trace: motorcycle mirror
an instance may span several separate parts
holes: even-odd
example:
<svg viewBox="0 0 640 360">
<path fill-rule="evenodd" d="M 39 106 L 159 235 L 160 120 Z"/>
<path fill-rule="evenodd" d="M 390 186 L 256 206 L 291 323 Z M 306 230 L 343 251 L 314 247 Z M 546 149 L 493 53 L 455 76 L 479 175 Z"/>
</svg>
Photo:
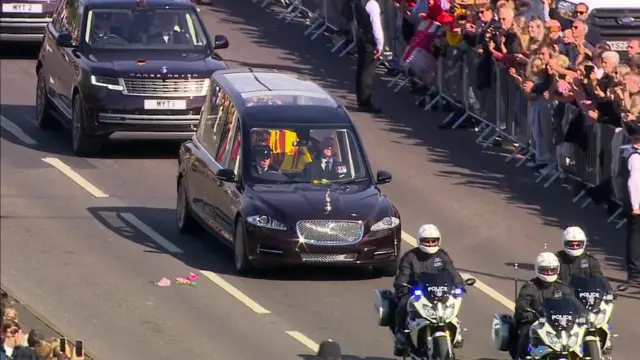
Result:
<svg viewBox="0 0 640 360">
<path fill-rule="evenodd" d="M 617 288 L 616 286 L 616 291 L 623 292 L 627 290 L 628 290 L 629 286 L 630 285 L 624 284 L 620 284 Z"/>
<path fill-rule="evenodd" d="M 474 278 L 469 278 L 464 280 L 465 285 L 469 286 L 473 286 L 476 282 L 477 280 Z"/>
</svg>

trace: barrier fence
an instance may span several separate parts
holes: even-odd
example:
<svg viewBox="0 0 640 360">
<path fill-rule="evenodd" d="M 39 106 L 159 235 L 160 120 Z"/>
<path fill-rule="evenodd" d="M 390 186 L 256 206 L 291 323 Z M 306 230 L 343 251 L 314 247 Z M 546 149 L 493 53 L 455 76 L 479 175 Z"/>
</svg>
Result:
<svg viewBox="0 0 640 360">
<path fill-rule="evenodd" d="M 579 140 L 569 143 L 564 141 L 567 130 L 581 110 L 571 104 L 562 104 L 540 97 L 533 97 L 523 91 L 520 85 L 504 66 L 494 60 L 490 63 L 491 79 L 489 85 L 478 88 L 478 71 L 483 55 L 472 48 L 465 46 L 449 47 L 437 62 L 437 77 L 433 95 L 418 99 L 417 103 L 424 102 L 424 110 L 432 110 L 445 102 L 457 110 L 449 114 L 443 121 L 455 129 L 468 120 L 476 122 L 477 142 L 481 147 L 488 147 L 498 139 L 514 146 L 505 161 L 514 163 L 518 167 L 533 159 L 544 162 L 549 165 L 540 171 L 535 181 L 546 188 L 562 179 L 570 178 L 586 185 L 573 199 L 573 203 L 580 202 L 583 208 L 592 203 L 592 198 L 586 195 L 590 188 L 603 188 L 612 194 L 610 200 L 619 206 L 607 219 L 607 223 L 616 222 L 619 229 L 626 221 L 623 212 L 622 193 L 616 183 L 620 149 L 622 145 L 630 144 L 631 140 L 624 130 L 591 120 L 587 114 L 583 115 L 585 123 Z M 286 22 L 297 20 L 304 21 L 308 26 L 304 33 L 312 41 L 324 34 L 330 36 L 334 44 L 330 51 L 342 57 L 355 50 L 355 23 L 349 18 L 344 6 L 350 6 L 351 0 L 251 0 L 263 7 L 272 4 L 280 4 L 284 8 L 278 17 Z M 390 80 L 388 85 L 396 92 L 411 82 L 420 81 L 412 77 L 410 70 L 400 64 L 406 45 L 401 34 L 401 18 L 393 0 L 378 0 L 382 11 L 382 23 L 385 31 L 386 49 L 380 61 L 384 66 L 396 68 L 398 74 Z M 560 120 L 553 116 L 555 107 L 564 107 L 564 114 Z"/>
</svg>

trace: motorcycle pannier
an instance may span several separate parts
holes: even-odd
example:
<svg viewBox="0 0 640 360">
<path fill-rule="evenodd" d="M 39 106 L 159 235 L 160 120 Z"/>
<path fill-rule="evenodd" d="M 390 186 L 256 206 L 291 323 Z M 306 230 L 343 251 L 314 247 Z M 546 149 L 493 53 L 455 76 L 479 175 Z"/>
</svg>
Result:
<svg viewBox="0 0 640 360">
<path fill-rule="evenodd" d="M 393 325 L 393 320 L 395 308 L 395 296 L 393 292 L 389 290 L 385 289 L 377 289 L 374 291 L 375 295 L 375 309 L 379 326 L 387 327 Z"/>
<path fill-rule="evenodd" d="M 508 351 L 510 343 L 510 338 L 516 329 L 514 320 L 512 316 L 504 314 L 494 314 L 494 317 L 492 327 L 492 336 L 493 344 L 496 349 L 500 351 Z"/>
</svg>

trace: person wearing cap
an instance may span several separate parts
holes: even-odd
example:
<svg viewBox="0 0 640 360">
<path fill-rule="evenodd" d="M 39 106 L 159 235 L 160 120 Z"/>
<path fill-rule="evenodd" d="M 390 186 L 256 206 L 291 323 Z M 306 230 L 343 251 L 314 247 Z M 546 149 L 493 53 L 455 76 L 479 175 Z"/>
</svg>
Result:
<svg viewBox="0 0 640 360">
<path fill-rule="evenodd" d="M 330 180 L 338 180 L 346 176 L 347 172 L 346 166 L 336 159 L 334 150 L 336 149 L 335 139 L 328 137 L 323 140 L 319 147 L 320 151 L 316 154 L 316 158 L 312 162 L 305 165 L 303 172 L 303 178 L 309 181 Z"/>
<path fill-rule="evenodd" d="M 177 30 L 178 22 L 178 14 L 174 11 L 158 11 L 155 16 L 155 24 L 159 30 L 150 34 L 149 35 L 147 40 L 149 44 L 191 44 L 191 42 L 187 36 L 187 35 L 182 32 Z"/>
<path fill-rule="evenodd" d="M 330 340 L 325 340 L 319 345 L 317 353 L 317 357 L 323 360 L 341 360 L 342 356 L 341 349 L 339 344 Z"/>
<path fill-rule="evenodd" d="M 397 302 L 397 306 L 395 314 L 395 329 L 396 339 L 394 351 L 395 356 L 408 356 L 410 340 L 406 327 L 407 323 L 407 304 L 411 296 L 406 285 L 414 286 L 419 274 L 426 272 L 433 273 L 444 271 L 449 272 L 453 277 L 454 286 L 464 289 L 464 280 L 456 268 L 449 254 L 441 248 L 441 234 L 439 228 L 433 224 L 424 224 L 419 227 L 417 236 L 418 246 L 406 252 L 400 260 L 398 270 L 394 282 L 394 286 Z M 463 341 L 461 335 L 454 340 L 454 348 L 462 347 Z"/>
<path fill-rule="evenodd" d="M 254 159 L 254 163 L 252 166 L 252 174 L 259 177 L 267 172 L 279 172 L 279 168 L 271 163 L 272 156 L 272 152 L 270 147 L 263 145 L 258 145 L 253 148 Z"/>
<path fill-rule="evenodd" d="M 95 27 L 93 28 L 91 36 L 92 42 L 95 42 L 101 39 L 107 38 L 111 36 L 119 36 L 112 32 L 112 14 L 108 12 L 104 12 L 94 12 L 95 16 Z"/>
</svg>

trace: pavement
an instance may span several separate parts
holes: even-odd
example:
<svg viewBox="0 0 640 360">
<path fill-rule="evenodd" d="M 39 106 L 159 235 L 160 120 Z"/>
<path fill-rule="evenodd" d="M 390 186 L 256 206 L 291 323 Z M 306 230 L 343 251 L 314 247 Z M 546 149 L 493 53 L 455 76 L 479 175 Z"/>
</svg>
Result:
<svg viewBox="0 0 640 360">
<path fill-rule="evenodd" d="M 196 238 L 180 235 L 175 226 L 175 185 L 177 144 L 162 142 L 137 142 L 110 144 L 101 157 L 83 159 L 71 155 L 69 134 L 40 131 L 35 124 L 35 53 L 31 52 L 4 55 L 1 62 L 1 173 L 2 287 L 40 313 L 70 338 L 81 336 L 96 359 L 192 359 L 253 360 L 307 359 L 323 339 L 339 341 L 347 359 L 392 360 L 392 339 L 387 330 L 374 326 L 373 289 L 391 287 L 391 279 L 372 279 L 367 272 L 326 269 L 271 270 L 259 278 L 243 278 L 234 274 L 232 253 L 210 237 Z M 531 262 L 546 244 L 554 250 L 561 246 L 562 229 L 570 224 L 584 227 L 591 239 L 591 250 L 602 262 L 607 276 L 615 283 L 625 278 L 622 268 L 624 232 L 605 222 L 602 209 L 572 205 L 570 194 L 562 187 L 541 188 L 529 171 L 506 164 L 500 156 L 476 146 L 470 132 L 436 130 L 444 115 L 415 109 L 411 95 L 390 92 L 383 80 L 377 80 L 374 93 L 384 115 L 352 114 L 374 170 L 384 169 L 393 173 L 393 181 L 382 188 L 402 213 L 404 250 L 416 243 L 412 235 L 423 222 L 437 223 L 443 233 L 443 244 L 461 270 L 480 281 L 464 301 L 461 318 L 465 332 L 465 347 L 458 352 L 460 360 L 503 359 L 507 356 L 492 349 L 490 333 L 492 314 L 512 311 L 515 278 L 533 278 Z M 262 9 L 247 0 L 217 0 L 200 12 L 211 34 L 227 34 L 231 47 L 220 52 L 232 67 L 265 67 L 301 72 L 317 80 L 350 108 L 355 106 L 353 61 L 330 54 L 324 39 L 311 42 L 302 35 L 304 27 L 276 20 L 273 11 Z M 640 326 L 636 320 L 640 293 L 631 291 L 619 298 L 613 318 L 613 330 L 621 336 L 614 340 L 616 359 L 632 359 Z M 202 276 L 196 287 L 181 286 L 157 287 L 152 283 L 163 277 L 185 276 L 194 271 Z"/>
</svg>

